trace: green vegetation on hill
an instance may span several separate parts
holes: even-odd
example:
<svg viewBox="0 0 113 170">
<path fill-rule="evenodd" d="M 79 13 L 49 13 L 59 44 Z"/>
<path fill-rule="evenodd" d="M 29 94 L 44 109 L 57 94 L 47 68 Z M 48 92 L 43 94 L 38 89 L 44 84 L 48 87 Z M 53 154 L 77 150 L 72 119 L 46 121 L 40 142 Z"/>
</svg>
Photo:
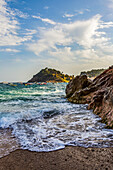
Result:
<svg viewBox="0 0 113 170">
<path fill-rule="evenodd" d="M 68 82 L 75 76 L 70 76 L 66 74 L 64 74 L 57 70 L 48 68 L 46 66 L 46 68 L 41 70 L 40 72 L 33 76 L 34 77 L 27 82 Z"/>
<path fill-rule="evenodd" d="M 85 71 L 81 72 L 80 76 L 81 75 L 87 75 L 89 78 L 98 76 L 98 75 L 102 73 L 105 69 L 93 69 L 90 71 Z"/>
</svg>

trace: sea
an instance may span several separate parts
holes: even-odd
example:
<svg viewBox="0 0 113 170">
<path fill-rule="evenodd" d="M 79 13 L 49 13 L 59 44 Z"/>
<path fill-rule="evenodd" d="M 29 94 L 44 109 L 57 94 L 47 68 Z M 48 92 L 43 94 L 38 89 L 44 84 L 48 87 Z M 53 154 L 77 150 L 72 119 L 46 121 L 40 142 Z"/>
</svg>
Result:
<svg viewBox="0 0 113 170">
<path fill-rule="evenodd" d="M 39 84 L 27 85 L 16 83 L 15 87 L 10 84 L 0 84 L 0 157 L 2 157 L 17 149 L 26 149 L 31 151 L 42 152 L 47 152 L 65 148 L 65 146 L 71 146 L 94 147 L 113 147 L 113 129 L 105 129 L 105 124 L 101 123 L 101 118 L 98 117 L 98 115 L 93 114 L 92 110 L 87 110 L 87 105 L 83 104 L 73 104 L 68 101 L 65 96 L 66 83 L 49 83 L 41 85 Z"/>
</svg>

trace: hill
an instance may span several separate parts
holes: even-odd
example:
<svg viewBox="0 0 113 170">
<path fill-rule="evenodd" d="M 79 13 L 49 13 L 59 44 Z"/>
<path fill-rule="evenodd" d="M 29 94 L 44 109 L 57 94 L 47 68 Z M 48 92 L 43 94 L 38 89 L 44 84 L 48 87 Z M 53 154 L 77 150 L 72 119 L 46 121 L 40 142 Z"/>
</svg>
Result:
<svg viewBox="0 0 113 170">
<path fill-rule="evenodd" d="M 41 70 L 40 72 L 33 76 L 33 78 L 32 78 L 27 82 L 54 82 L 52 83 L 57 82 L 68 82 L 75 76 L 70 76 L 66 74 L 64 74 L 57 70 L 49 68 L 45 67 L 47 68 Z"/>
<path fill-rule="evenodd" d="M 105 69 L 93 69 L 90 71 L 85 71 L 81 72 L 80 76 L 81 75 L 87 75 L 89 78 L 98 76 L 98 75 L 102 73 Z"/>
</svg>

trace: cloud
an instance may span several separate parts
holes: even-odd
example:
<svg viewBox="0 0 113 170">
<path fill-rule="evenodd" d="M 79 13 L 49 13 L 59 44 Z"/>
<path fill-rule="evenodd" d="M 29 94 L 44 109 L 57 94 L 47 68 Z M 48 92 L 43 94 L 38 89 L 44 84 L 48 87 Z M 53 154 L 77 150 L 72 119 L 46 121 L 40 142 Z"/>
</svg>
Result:
<svg viewBox="0 0 113 170">
<path fill-rule="evenodd" d="M 66 63 L 67 62 L 68 63 L 74 61 L 76 59 L 75 52 L 74 50 L 74 53 L 71 49 L 71 47 L 65 47 L 63 48 L 58 49 L 57 47 L 55 51 L 48 51 L 48 54 L 51 56 L 55 57 L 59 60 L 61 60 L 65 62 Z"/>
<path fill-rule="evenodd" d="M 86 11 L 89 12 L 91 11 L 88 9 L 84 9 L 82 10 L 76 10 L 75 9 L 74 14 L 65 13 L 63 16 L 63 18 L 68 18 L 68 20 L 71 20 L 72 17 L 79 15 L 83 15 Z"/>
<path fill-rule="evenodd" d="M 55 23 L 53 20 L 46 18 L 42 18 L 39 16 L 31 16 L 36 19 L 40 19 L 41 21 L 52 25 L 56 25 L 56 21 Z"/>
<path fill-rule="evenodd" d="M 73 14 L 68 14 L 66 13 L 62 16 L 65 18 L 70 18 L 74 16 Z"/>
<path fill-rule="evenodd" d="M 37 30 L 25 29 L 26 32 L 25 35 L 33 35 L 37 33 Z"/>
<path fill-rule="evenodd" d="M 104 59 L 104 63 L 105 62 L 105 58 L 103 56 L 110 58 L 110 53 L 109 49 L 112 50 L 112 48 L 110 42 L 110 38 L 108 37 L 107 36 L 104 28 L 109 28 L 113 27 L 113 22 L 105 22 L 100 19 L 103 18 L 99 15 L 96 15 L 91 18 L 87 20 L 80 20 L 72 22 L 66 23 L 57 23 L 53 24 L 50 28 L 42 29 L 40 28 L 39 34 L 37 40 L 33 43 L 28 45 L 28 49 L 33 52 L 35 53 L 35 55 L 43 57 L 46 52 L 46 56 L 52 57 L 56 60 L 61 61 L 71 62 L 75 62 L 78 60 L 81 62 L 89 61 L 91 62 L 100 61 L 100 59 Z M 104 47 L 107 49 L 108 53 L 103 49 Z"/>
<path fill-rule="evenodd" d="M 90 9 L 83 9 L 79 10 L 75 10 L 76 14 L 74 15 L 82 15 L 86 12 L 90 12 Z"/>
<path fill-rule="evenodd" d="M 16 58 L 12 61 L 18 63 L 22 62 L 23 61 L 19 58 Z"/>
<path fill-rule="evenodd" d="M 20 17 L 20 18 L 24 18 L 25 19 L 29 17 L 30 16 L 26 13 L 22 13 L 24 12 L 17 10 L 19 9 L 14 9 L 13 11 L 13 15 L 16 15 Z"/>
<path fill-rule="evenodd" d="M 20 50 L 7 48 L 5 49 L 0 49 L 0 52 L 12 52 L 16 53 L 20 52 Z"/>
<path fill-rule="evenodd" d="M 26 41 L 30 40 L 31 38 L 31 36 L 25 36 L 27 35 L 23 36 L 19 35 L 19 33 L 18 33 L 21 28 L 20 29 L 20 24 L 16 18 L 13 10 L 10 9 L 7 4 L 5 0 L 0 0 L 0 46 L 10 46 L 19 45 Z"/>
<path fill-rule="evenodd" d="M 45 6 L 44 9 L 47 10 L 50 8 L 47 6 Z"/>
<path fill-rule="evenodd" d="M 109 8 L 113 9 L 113 0 L 108 0 L 108 8 Z"/>
</svg>

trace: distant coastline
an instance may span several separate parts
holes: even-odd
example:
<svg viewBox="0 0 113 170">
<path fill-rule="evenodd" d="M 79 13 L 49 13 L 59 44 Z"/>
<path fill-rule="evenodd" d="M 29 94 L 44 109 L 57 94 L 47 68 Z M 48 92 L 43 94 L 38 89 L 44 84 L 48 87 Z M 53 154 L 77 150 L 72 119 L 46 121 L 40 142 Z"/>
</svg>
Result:
<svg viewBox="0 0 113 170">
<path fill-rule="evenodd" d="M 62 74 L 64 73 L 57 70 L 49 68 L 45 67 L 47 68 L 41 70 L 40 72 L 33 76 L 33 78 L 31 78 L 28 82 L 28 83 L 41 82 L 50 82 L 48 83 L 52 82 L 50 83 L 65 82 L 67 83 L 74 78 L 74 76 L 71 76 L 67 74 Z"/>
</svg>

